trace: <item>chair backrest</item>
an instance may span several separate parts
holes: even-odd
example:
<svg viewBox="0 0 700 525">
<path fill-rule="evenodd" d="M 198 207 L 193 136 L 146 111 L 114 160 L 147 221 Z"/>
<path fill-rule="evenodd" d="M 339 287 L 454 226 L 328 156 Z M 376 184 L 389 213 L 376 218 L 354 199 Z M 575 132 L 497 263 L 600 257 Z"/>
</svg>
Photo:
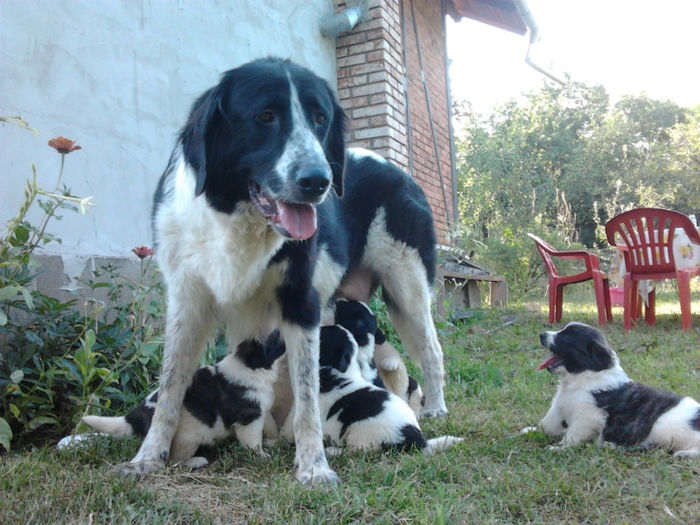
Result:
<svg viewBox="0 0 700 525">
<path fill-rule="evenodd" d="M 558 277 L 556 267 L 550 254 L 558 252 L 550 244 L 545 241 L 537 236 L 531 233 L 526 234 L 534 241 L 539 252 L 543 259 L 545 265 L 550 275 Z"/>
<path fill-rule="evenodd" d="M 638 208 L 619 214 L 608 221 L 606 225 L 606 233 L 608 241 L 613 246 L 617 245 L 616 234 L 627 248 L 625 252 L 625 263 L 632 276 L 636 274 L 642 274 L 651 279 L 653 275 L 672 274 L 676 271 L 672 246 L 675 228 L 680 228 L 688 231 L 693 228 L 691 220 L 684 214 L 669 210 L 658 208 Z"/>
</svg>

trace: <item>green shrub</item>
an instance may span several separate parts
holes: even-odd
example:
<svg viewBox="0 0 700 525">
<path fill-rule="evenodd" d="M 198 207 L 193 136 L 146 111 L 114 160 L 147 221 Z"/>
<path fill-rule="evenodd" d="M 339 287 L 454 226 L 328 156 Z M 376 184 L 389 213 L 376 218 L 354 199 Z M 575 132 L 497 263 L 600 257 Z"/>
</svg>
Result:
<svg viewBox="0 0 700 525">
<path fill-rule="evenodd" d="M 24 201 L 17 216 L 9 222 L 5 234 L 0 240 L 0 423 L 0 445 L 9 450 L 11 444 L 25 444 L 56 437 L 67 432 L 87 409 L 97 406 L 110 409 L 122 409 L 141 399 L 154 387 L 155 373 L 159 367 L 163 312 L 162 289 L 155 266 L 151 264 L 151 252 L 143 247 L 133 250 L 141 260 L 140 277 L 134 281 L 121 276 L 118 268 L 111 266 L 98 269 L 85 284 L 90 292 L 88 300 L 62 302 L 36 289 L 35 280 L 42 270 L 34 252 L 38 247 L 61 240 L 46 231 L 51 219 L 60 219 L 59 210 L 85 211 L 91 199 L 74 197 L 61 181 L 66 155 L 81 148 L 73 142 L 61 137 L 48 142 L 61 154 L 61 164 L 55 189 L 50 193 L 37 185 L 34 165 L 32 179 L 27 182 Z M 36 226 L 25 220 L 27 213 L 36 204 L 44 213 Z M 95 297 L 107 290 L 106 301 Z"/>
</svg>

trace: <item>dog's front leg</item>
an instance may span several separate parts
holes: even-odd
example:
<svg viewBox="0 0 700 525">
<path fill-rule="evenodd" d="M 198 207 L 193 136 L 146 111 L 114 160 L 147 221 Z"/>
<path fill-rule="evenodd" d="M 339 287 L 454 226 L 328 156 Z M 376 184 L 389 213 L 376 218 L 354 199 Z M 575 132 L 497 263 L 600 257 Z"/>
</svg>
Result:
<svg viewBox="0 0 700 525">
<path fill-rule="evenodd" d="M 120 473 L 127 475 L 138 475 L 153 472 L 163 468 L 168 458 L 172 441 L 179 422 L 180 411 L 186 390 L 190 384 L 204 348 L 204 341 L 211 327 L 212 319 L 210 310 L 190 296 L 188 301 L 179 301 L 169 294 L 168 301 L 165 339 L 157 402 L 151 424 L 146 436 L 136 456 L 128 463 L 123 463 L 117 466 Z"/>
<path fill-rule="evenodd" d="M 294 397 L 293 425 L 296 450 L 295 456 L 296 478 L 304 484 L 327 483 L 334 483 L 338 481 L 337 475 L 329 468 L 323 447 L 322 432 L 318 401 L 319 391 L 319 327 L 305 328 L 295 324 L 283 322 L 280 330 L 285 344 L 289 362 L 289 370 Z"/>
</svg>

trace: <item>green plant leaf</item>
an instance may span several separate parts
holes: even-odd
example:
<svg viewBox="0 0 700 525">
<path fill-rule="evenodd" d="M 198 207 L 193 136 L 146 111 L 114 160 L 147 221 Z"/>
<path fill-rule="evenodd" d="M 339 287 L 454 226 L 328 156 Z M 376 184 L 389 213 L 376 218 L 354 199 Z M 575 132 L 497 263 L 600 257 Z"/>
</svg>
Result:
<svg viewBox="0 0 700 525">
<path fill-rule="evenodd" d="M 2 311 L 0 309 L 0 326 L 4 326 L 6 325 L 8 320 L 6 314 Z"/>
<path fill-rule="evenodd" d="M 22 286 L 12 285 L 8 285 L 0 289 L 0 301 L 5 301 L 14 298 L 22 290 Z"/>
<path fill-rule="evenodd" d="M 10 449 L 10 444 L 13 436 L 12 431 L 10 426 L 4 418 L 0 417 L 0 443 L 9 453 Z"/>
<path fill-rule="evenodd" d="M 96 337 L 94 332 L 91 328 L 85 333 L 84 346 L 86 352 L 91 352 L 96 340 Z"/>
<path fill-rule="evenodd" d="M 20 418 L 21 413 L 19 409 L 15 404 L 12 403 L 9 405 L 9 409 L 13 416 L 18 419 Z"/>
<path fill-rule="evenodd" d="M 26 426 L 29 431 L 32 431 L 46 424 L 51 424 L 55 425 L 59 423 L 54 417 L 50 416 L 39 416 L 32 419 Z"/>
<path fill-rule="evenodd" d="M 24 297 L 25 303 L 27 304 L 28 308 L 32 310 L 34 309 L 34 305 L 33 298 L 31 292 L 31 291 L 24 287 L 21 287 L 21 292 Z"/>
</svg>

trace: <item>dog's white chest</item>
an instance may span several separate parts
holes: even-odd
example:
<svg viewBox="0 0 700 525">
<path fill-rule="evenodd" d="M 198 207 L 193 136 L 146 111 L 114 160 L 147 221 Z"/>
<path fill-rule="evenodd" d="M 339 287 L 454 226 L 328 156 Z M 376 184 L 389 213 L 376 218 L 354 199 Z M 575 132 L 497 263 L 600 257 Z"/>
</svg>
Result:
<svg viewBox="0 0 700 525">
<path fill-rule="evenodd" d="M 219 306 L 242 303 L 255 294 L 269 273 L 279 273 L 279 269 L 268 269 L 269 262 L 285 240 L 271 229 L 250 203 L 240 203 L 232 214 L 221 213 L 214 210 L 207 204 L 205 196 L 193 197 L 193 176 L 182 162 L 174 175 L 172 199 L 159 209 L 155 219 L 158 241 L 158 261 L 167 277 L 194 287 L 204 286 Z"/>
</svg>

